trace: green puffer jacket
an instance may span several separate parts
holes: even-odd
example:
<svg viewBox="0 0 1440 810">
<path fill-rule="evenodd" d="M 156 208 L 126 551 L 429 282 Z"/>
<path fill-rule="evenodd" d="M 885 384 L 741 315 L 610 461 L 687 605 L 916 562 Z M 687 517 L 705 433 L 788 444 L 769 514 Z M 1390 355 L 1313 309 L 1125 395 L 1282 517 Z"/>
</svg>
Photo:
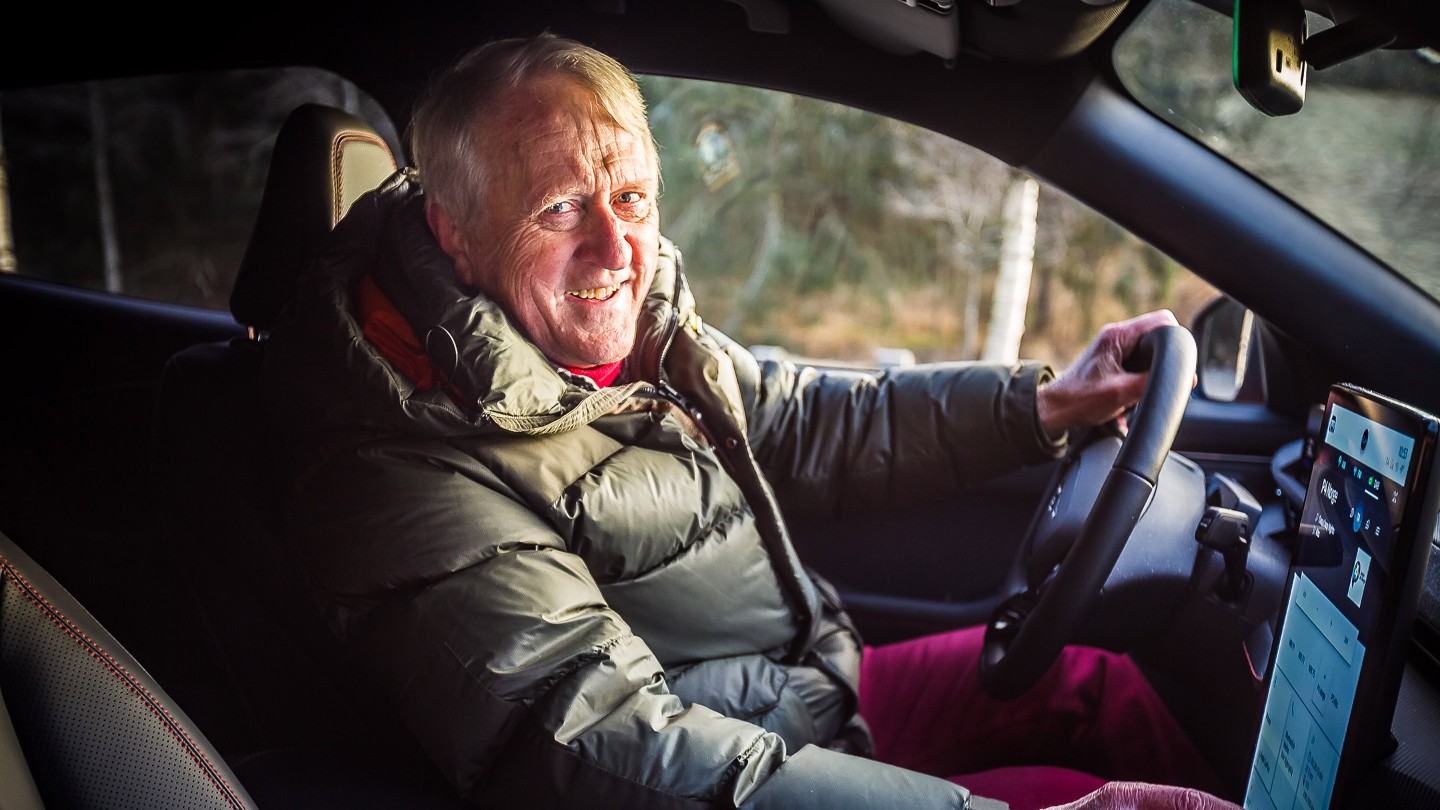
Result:
<svg viewBox="0 0 1440 810">
<path fill-rule="evenodd" d="M 969 476 L 995 473 L 1054 452 L 1037 428 L 1033 402 L 1043 368 L 952 364 L 879 375 L 825 374 L 755 359 L 696 318 L 677 252 L 666 242 L 625 375 L 632 383 L 604 389 L 556 368 L 513 329 L 495 303 L 462 290 L 423 219 L 423 196 L 412 178 L 399 176 L 352 207 L 273 335 L 264 373 L 267 405 L 298 433 L 299 456 L 289 527 L 326 617 L 346 647 L 369 664 L 415 736 L 460 792 L 487 807 L 579 807 L 932 808 L 965 806 L 966 792 L 948 782 L 864 759 L 869 738 L 856 714 L 860 642 L 834 597 L 803 570 L 788 539 L 779 506 L 832 513 L 950 491 Z M 449 380 L 449 392 L 418 390 L 369 345 L 352 314 L 354 284 L 368 273 L 424 340 L 433 366 Z"/>
</svg>

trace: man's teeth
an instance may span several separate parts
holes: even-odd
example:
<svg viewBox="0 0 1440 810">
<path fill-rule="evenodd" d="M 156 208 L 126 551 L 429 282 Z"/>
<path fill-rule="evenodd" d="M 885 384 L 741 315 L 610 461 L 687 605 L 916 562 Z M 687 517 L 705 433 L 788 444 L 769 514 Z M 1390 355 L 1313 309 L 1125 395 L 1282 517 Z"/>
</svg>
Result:
<svg viewBox="0 0 1440 810">
<path fill-rule="evenodd" d="M 566 294 L 579 298 L 588 300 L 593 299 L 605 300 L 615 294 L 623 284 L 623 282 L 611 286 L 584 290 L 576 290 L 568 291 Z"/>
</svg>

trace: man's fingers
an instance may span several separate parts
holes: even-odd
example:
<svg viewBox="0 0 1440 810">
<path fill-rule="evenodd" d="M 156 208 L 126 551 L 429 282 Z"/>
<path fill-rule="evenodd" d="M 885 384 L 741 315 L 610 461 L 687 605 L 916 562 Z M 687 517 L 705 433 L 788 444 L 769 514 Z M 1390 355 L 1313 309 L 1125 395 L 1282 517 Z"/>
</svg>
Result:
<svg viewBox="0 0 1440 810">
<path fill-rule="evenodd" d="M 1122 360 L 1132 352 L 1144 336 L 1155 329 L 1167 326 L 1177 326 L 1178 322 L 1172 311 L 1165 309 L 1145 313 L 1114 325 L 1119 338 Z"/>
<path fill-rule="evenodd" d="M 1161 309 L 1142 314 L 1121 323 L 1126 326 L 1133 326 L 1138 329 L 1141 334 L 1162 326 L 1172 326 L 1179 325 L 1174 313 L 1167 309 Z"/>
<path fill-rule="evenodd" d="M 1163 326 L 1179 325 L 1174 315 L 1170 310 L 1157 310 L 1120 322 L 1105 325 L 1084 352 L 1060 377 L 1043 387 L 1037 395 L 1037 407 L 1041 424 L 1047 434 L 1055 436 L 1075 426 L 1100 424 L 1116 416 L 1140 399 L 1148 380 L 1148 368 L 1133 373 L 1125 369 L 1123 363 L 1145 334 Z"/>
<path fill-rule="evenodd" d="M 1128 373 L 1117 379 L 1117 399 L 1121 402 L 1119 406 L 1122 410 L 1136 404 L 1143 394 L 1149 379 L 1148 368 L 1145 372 L 1137 373 Z"/>
</svg>

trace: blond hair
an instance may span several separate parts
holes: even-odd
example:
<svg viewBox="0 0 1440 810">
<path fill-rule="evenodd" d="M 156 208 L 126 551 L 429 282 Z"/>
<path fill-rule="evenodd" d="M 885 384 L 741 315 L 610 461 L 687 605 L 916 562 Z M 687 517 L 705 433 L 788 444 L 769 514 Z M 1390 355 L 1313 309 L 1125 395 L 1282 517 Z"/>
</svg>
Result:
<svg viewBox="0 0 1440 810">
<path fill-rule="evenodd" d="M 490 143 L 495 137 L 487 125 L 511 91 L 532 80 L 554 77 L 569 79 L 590 93 L 600 112 L 609 117 L 609 123 L 642 134 L 653 157 L 656 149 L 649 132 L 644 99 L 631 73 L 610 56 L 580 43 L 545 33 L 533 38 L 497 40 L 476 48 L 431 81 L 416 105 L 409 133 L 411 154 L 430 198 L 465 228 L 471 227 L 489 178 Z"/>
</svg>

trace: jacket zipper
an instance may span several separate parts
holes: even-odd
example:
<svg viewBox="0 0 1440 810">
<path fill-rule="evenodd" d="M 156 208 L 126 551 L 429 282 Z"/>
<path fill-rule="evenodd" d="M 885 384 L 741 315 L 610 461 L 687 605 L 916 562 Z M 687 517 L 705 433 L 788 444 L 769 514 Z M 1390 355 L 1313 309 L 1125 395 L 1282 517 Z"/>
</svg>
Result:
<svg viewBox="0 0 1440 810">
<path fill-rule="evenodd" d="M 679 326 L 678 306 L 675 302 L 679 301 L 683 280 L 683 274 L 677 262 L 674 286 L 666 329 L 661 341 L 654 376 L 656 383 L 656 391 L 661 398 L 678 408 L 685 414 L 713 448 L 719 449 L 714 436 L 703 420 L 699 409 L 692 407 L 679 391 L 670 384 L 664 371 L 664 362 L 672 345 Z"/>
<path fill-rule="evenodd" d="M 657 359 L 657 363 L 654 376 L 657 382 L 657 389 L 668 397 L 673 397 L 678 404 L 681 399 L 679 393 L 669 383 L 664 372 L 664 362 L 672 344 L 679 325 L 678 312 L 678 301 L 682 289 L 683 275 L 677 258 L 674 288 L 670 304 L 671 310 L 669 314 L 666 329 L 661 341 Z"/>
</svg>

